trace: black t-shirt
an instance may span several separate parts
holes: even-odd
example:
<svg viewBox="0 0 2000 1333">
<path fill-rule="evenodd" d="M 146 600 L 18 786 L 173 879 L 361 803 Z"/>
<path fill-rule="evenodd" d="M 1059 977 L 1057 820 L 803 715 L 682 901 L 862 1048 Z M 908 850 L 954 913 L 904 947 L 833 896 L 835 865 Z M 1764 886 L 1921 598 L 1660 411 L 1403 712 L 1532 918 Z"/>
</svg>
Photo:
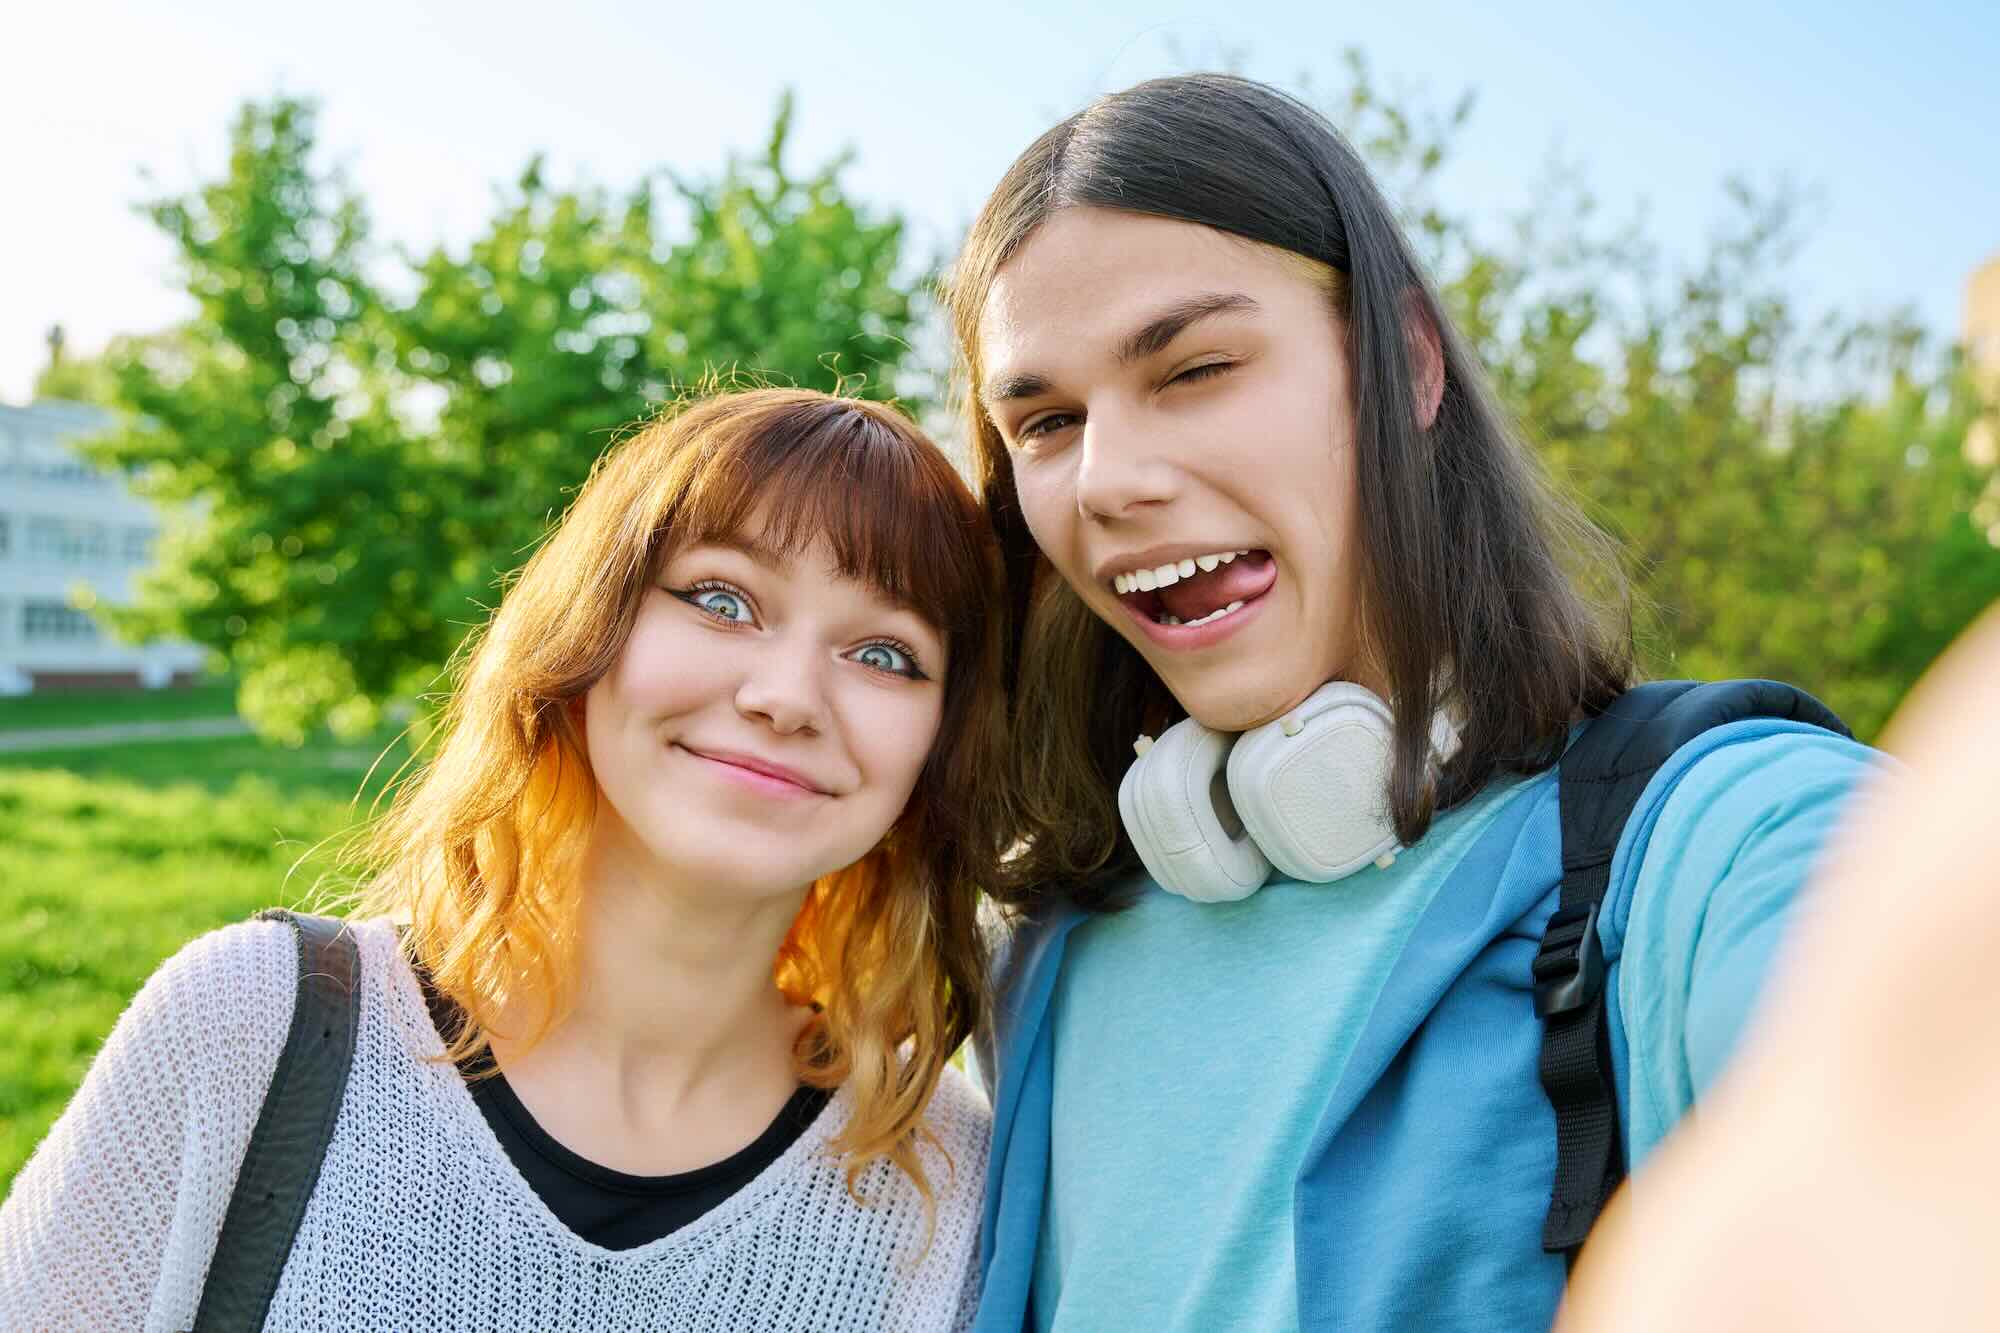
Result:
<svg viewBox="0 0 2000 1333">
<path fill-rule="evenodd" d="M 662 1176 L 634 1176 L 594 1163 L 563 1146 L 541 1128 L 499 1071 L 479 1076 L 475 1068 L 463 1070 L 472 1096 L 510 1160 L 552 1213 L 577 1236 L 607 1249 L 620 1250 L 641 1246 L 684 1227 L 723 1202 L 779 1158 L 817 1118 L 831 1095 L 825 1090 L 801 1086 L 756 1140 L 725 1159 L 690 1171 Z M 448 1044 L 458 1029 L 459 1014 L 450 1001 L 436 992 L 419 970 L 435 1026 Z"/>
</svg>

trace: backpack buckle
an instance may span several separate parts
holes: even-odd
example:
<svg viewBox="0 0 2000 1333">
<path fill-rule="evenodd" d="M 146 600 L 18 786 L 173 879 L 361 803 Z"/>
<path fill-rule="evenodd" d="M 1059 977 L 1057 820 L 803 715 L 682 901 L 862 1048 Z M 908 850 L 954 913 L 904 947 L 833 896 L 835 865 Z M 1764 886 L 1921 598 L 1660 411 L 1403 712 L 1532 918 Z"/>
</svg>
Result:
<svg viewBox="0 0 2000 1333">
<path fill-rule="evenodd" d="M 1560 907 L 1549 921 L 1532 967 L 1536 1013 L 1543 1019 L 1584 1008 L 1602 993 L 1607 968 L 1598 931 L 1599 903 L 1593 902 Z"/>
</svg>

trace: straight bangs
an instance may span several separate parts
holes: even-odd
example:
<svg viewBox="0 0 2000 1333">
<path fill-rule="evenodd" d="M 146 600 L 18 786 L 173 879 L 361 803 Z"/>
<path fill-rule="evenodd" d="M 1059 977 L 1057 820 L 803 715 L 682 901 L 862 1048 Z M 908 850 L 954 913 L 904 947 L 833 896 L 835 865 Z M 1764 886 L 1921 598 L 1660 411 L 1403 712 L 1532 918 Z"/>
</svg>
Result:
<svg viewBox="0 0 2000 1333">
<path fill-rule="evenodd" d="M 659 514 L 655 568 L 684 546 L 711 543 L 749 546 L 781 560 L 809 559 L 821 548 L 841 575 L 867 585 L 944 633 L 953 659 L 984 598 L 987 554 L 984 516 L 941 452 L 891 409 L 855 401 L 783 396 L 767 405 L 744 405 L 753 419 L 690 421 L 704 438 L 693 472 Z"/>
</svg>

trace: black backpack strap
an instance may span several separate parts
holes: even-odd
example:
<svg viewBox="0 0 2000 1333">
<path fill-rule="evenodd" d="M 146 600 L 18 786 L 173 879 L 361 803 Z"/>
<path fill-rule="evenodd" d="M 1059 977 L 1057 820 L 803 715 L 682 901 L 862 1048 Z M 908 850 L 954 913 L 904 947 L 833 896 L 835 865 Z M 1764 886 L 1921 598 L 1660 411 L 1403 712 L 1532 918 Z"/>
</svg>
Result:
<svg viewBox="0 0 2000 1333">
<path fill-rule="evenodd" d="M 352 1060 L 358 1023 L 358 949 L 343 920 L 270 909 L 257 914 L 257 920 L 285 920 L 294 928 L 298 950 L 298 985 L 292 1020 L 221 1227 L 194 1324 L 196 1333 L 262 1329 L 307 1203 L 313 1193 L 342 1102 Z"/>
<path fill-rule="evenodd" d="M 1766 679 L 1710 683 L 1677 681 L 1642 684 L 1611 702 L 1571 745 L 1560 762 L 1559 787 L 1562 869 L 1559 906 L 1549 923 L 1533 966 L 1536 1011 L 1545 1024 L 1539 1075 L 1557 1118 L 1557 1163 L 1542 1247 L 1573 1262 L 1590 1229 L 1625 1174 L 1611 1061 L 1604 989 L 1606 968 L 1598 925 L 1612 862 L 1627 821 L 1653 775 L 1680 747 L 1716 726 L 1755 717 L 1799 721 L 1847 737 L 1850 731 L 1812 695 Z"/>
</svg>

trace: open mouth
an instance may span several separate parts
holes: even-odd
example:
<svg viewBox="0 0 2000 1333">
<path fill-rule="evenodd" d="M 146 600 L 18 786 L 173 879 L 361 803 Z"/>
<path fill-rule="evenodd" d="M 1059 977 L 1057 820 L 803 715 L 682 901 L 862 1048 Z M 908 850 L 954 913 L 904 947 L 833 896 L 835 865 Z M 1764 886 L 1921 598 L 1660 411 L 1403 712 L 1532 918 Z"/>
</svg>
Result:
<svg viewBox="0 0 2000 1333">
<path fill-rule="evenodd" d="M 1217 624 L 1235 616 L 1269 591 L 1277 576 L 1276 562 L 1267 550 L 1253 549 L 1180 560 L 1173 565 L 1116 576 L 1112 586 L 1120 602 L 1137 617 L 1155 627 L 1191 629 Z"/>
</svg>

